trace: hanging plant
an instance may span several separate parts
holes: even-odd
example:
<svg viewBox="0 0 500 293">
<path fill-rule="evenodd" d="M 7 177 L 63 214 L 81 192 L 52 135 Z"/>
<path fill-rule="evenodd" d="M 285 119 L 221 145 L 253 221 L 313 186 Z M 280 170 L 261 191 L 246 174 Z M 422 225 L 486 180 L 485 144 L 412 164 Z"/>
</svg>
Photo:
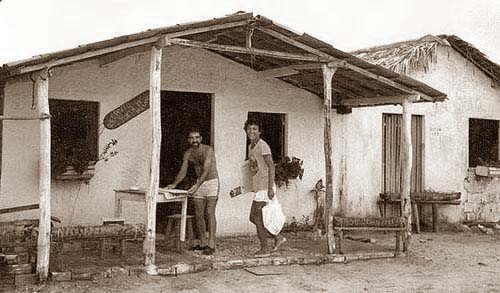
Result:
<svg viewBox="0 0 500 293">
<path fill-rule="evenodd" d="M 278 187 L 280 187 L 284 185 L 288 187 L 290 185 L 290 181 L 298 178 L 302 179 L 304 171 L 303 165 L 303 161 L 299 158 L 295 157 L 290 158 L 285 156 L 276 166 L 275 171 L 275 181 Z"/>
</svg>

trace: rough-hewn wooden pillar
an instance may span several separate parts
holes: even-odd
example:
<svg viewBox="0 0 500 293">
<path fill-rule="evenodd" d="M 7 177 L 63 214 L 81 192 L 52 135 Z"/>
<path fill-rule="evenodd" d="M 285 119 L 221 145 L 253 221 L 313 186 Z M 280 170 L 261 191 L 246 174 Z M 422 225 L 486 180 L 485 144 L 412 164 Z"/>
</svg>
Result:
<svg viewBox="0 0 500 293">
<path fill-rule="evenodd" d="M 155 263 L 155 246 L 156 216 L 156 197 L 158 193 L 159 185 L 159 168 L 161 137 L 161 109 L 160 105 L 161 99 L 161 70 L 162 48 L 153 46 L 151 50 L 150 77 L 150 96 L 151 130 L 152 143 L 151 147 L 150 172 L 149 177 L 149 185 L 146 191 L 146 235 L 143 248 L 145 269 L 148 274 L 157 274 Z"/>
<path fill-rule="evenodd" d="M 408 99 L 404 99 L 402 103 L 403 112 L 402 117 L 402 139 L 401 152 L 402 170 L 401 193 L 401 214 L 408 220 L 407 235 L 406 233 L 407 241 L 407 245 L 409 244 L 412 218 L 412 212 L 410 195 L 411 187 L 412 152 L 411 127 L 411 103 Z"/>
<path fill-rule="evenodd" d="M 335 244 L 332 224 L 333 186 L 333 175 L 332 152 L 331 129 L 332 96 L 332 82 L 333 76 L 336 70 L 336 67 L 329 67 L 326 64 L 322 66 L 324 87 L 324 143 L 325 165 L 325 175 L 326 187 L 324 211 L 328 249 L 328 253 L 333 254 L 335 250 Z"/>
<path fill-rule="evenodd" d="M 51 160 L 51 124 L 50 119 L 40 119 L 40 143 L 39 148 L 40 152 L 39 165 L 39 227 L 37 249 L 37 267 L 36 272 L 38 281 L 42 283 L 47 280 L 49 269 L 50 247 L 51 223 Z M 48 71 L 45 70 L 37 74 L 35 82 L 35 93 L 40 117 L 47 116 L 50 114 L 49 108 L 48 93 L 49 79 Z"/>
</svg>

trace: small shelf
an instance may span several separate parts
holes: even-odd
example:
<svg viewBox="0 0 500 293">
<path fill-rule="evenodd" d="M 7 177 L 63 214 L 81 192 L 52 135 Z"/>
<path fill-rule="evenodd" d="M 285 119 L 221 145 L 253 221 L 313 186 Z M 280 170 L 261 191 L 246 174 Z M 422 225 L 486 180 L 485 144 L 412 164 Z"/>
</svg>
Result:
<svg viewBox="0 0 500 293">
<path fill-rule="evenodd" d="M 74 167 L 70 166 L 67 167 L 65 172 L 61 174 L 56 175 L 55 178 L 57 180 L 90 180 L 95 174 L 95 165 L 89 165 L 86 170 L 82 173 L 78 173 L 75 169 Z"/>
</svg>

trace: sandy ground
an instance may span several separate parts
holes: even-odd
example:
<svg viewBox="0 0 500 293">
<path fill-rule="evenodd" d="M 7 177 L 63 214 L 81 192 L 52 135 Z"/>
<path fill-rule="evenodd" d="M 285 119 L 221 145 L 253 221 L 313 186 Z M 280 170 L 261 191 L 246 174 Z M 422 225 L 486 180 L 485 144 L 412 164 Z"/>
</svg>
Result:
<svg viewBox="0 0 500 293">
<path fill-rule="evenodd" d="M 475 233 L 462 233 L 442 232 L 440 233 L 424 233 L 413 236 L 411 253 L 409 257 L 354 262 L 346 264 L 312 265 L 299 266 L 267 267 L 268 272 L 276 275 L 257 276 L 243 269 L 224 271 L 210 271 L 173 277 L 151 276 L 128 277 L 74 282 L 50 283 L 42 287 L 19 288 L 16 292 L 189 292 L 316 292 L 405 292 L 500 292 L 500 235 L 487 235 Z M 377 234 L 369 236 L 377 238 Z M 382 240 L 388 238 L 380 236 Z"/>
</svg>

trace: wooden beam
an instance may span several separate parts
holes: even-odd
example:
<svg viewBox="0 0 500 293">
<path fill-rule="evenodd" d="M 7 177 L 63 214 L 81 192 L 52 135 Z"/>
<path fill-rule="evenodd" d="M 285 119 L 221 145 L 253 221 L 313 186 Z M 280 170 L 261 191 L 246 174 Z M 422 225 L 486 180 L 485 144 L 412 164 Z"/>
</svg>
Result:
<svg viewBox="0 0 500 293">
<path fill-rule="evenodd" d="M 89 49 L 89 52 L 84 53 L 49 61 L 23 67 L 14 70 L 9 76 L 17 75 L 31 72 L 44 69 L 45 68 L 51 68 L 68 64 L 99 56 L 115 52 L 126 49 L 148 44 L 153 44 L 159 40 L 160 36 L 155 36 L 147 38 L 124 43 L 117 45 L 94 50 Z M 196 34 L 206 32 L 225 29 L 242 26 L 246 25 L 253 22 L 253 19 L 246 20 L 228 23 L 209 26 L 184 30 L 177 32 L 165 34 L 168 38 L 172 38 Z M 6 66 L 13 67 L 24 62 L 31 61 L 31 59 L 27 59 L 15 62 L 9 63 Z"/>
<path fill-rule="evenodd" d="M 0 209 L 0 214 L 12 213 L 22 211 L 37 209 L 39 208 L 39 204 L 38 203 L 36 204 L 27 205 L 19 206 L 15 207 L 7 208 Z"/>
<path fill-rule="evenodd" d="M 150 164 L 149 185 L 146 194 L 146 234 L 143 247 L 145 271 L 149 274 L 157 274 L 157 269 L 155 263 L 155 251 L 156 215 L 156 205 L 159 186 L 159 165 L 161 141 L 161 107 L 160 103 L 161 99 L 161 73 L 162 47 L 153 46 L 151 50 L 150 77 L 150 93 L 149 97 L 151 118 L 151 137 L 152 139 Z"/>
<path fill-rule="evenodd" d="M 259 78 L 267 79 L 280 77 L 298 74 L 301 73 L 297 70 L 309 70 L 316 69 L 321 70 L 323 65 L 326 63 L 307 63 L 305 64 L 293 65 L 276 68 L 265 70 L 260 71 L 257 73 Z"/>
<path fill-rule="evenodd" d="M 355 107 L 360 106 L 372 106 L 381 105 L 402 104 L 406 100 L 413 102 L 419 102 L 419 95 L 402 95 L 400 96 L 384 96 L 368 98 L 344 99 L 340 105 Z"/>
<path fill-rule="evenodd" d="M 229 52 L 241 54 L 246 54 L 259 56 L 263 56 L 280 59 L 317 62 L 324 62 L 328 61 L 320 57 L 308 54 L 301 54 L 267 50 L 234 46 L 228 45 L 214 44 L 190 40 L 184 39 L 167 39 L 163 43 L 167 45 L 178 45 L 182 46 L 203 48 L 205 49 L 225 52 Z"/>
<path fill-rule="evenodd" d="M 246 36 L 246 47 L 249 49 L 253 47 L 252 44 L 252 37 L 254 32 L 254 28 L 252 27 L 247 31 Z M 250 64 L 252 69 L 254 69 L 255 61 L 255 55 L 251 54 L 253 55 L 250 55 Z"/>
<path fill-rule="evenodd" d="M 49 271 L 50 246 L 51 226 L 51 136 L 51 124 L 50 119 L 41 119 L 39 123 L 40 125 L 40 139 L 39 178 L 39 227 L 37 249 L 37 266 L 36 273 L 38 280 L 42 283 L 47 280 Z M 38 74 L 35 83 L 35 92 L 37 101 L 39 116 L 50 116 L 48 95 L 49 79 L 48 69 L 44 71 Z"/>
<path fill-rule="evenodd" d="M 407 87 L 390 79 L 376 74 L 349 63 L 344 60 L 339 59 L 334 57 L 315 48 L 309 46 L 291 38 L 280 33 L 265 27 L 257 27 L 256 29 L 276 38 L 284 42 L 299 48 L 316 56 L 336 62 L 341 62 L 331 66 L 337 66 L 352 70 L 366 76 L 379 81 L 385 84 L 398 89 L 408 94 L 420 94 L 424 99 L 432 101 L 435 99 L 425 94 Z"/>
<path fill-rule="evenodd" d="M 324 65 L 322 69 L 323 71 L 324 97 L 324 143 L 325 165 L 325 170 L 326 188 L 325 199 L 324 214 L 326 226 L 326 230 L 328 249 L 328 254 L 333 254 L 335 251 L 335 243 L 333 227 L 333 185 L 333 173 L 332 152 L 331 129 L 332 96 L 332 83 L 333 77 L 337 69 Z"/>
<path fill-rule="evenodd" d="M 22 67 L 11 72 L 9 76 L 17 75 L 31 72 L 44 69 L 45 68 L 51 68 L 68 64 L 99 56 L 130 48 L 143 45 L 152 43 L 157 42 L 159 37 L 151 37 L 144 39 L 140 40 L 121 44 L 113 46 L 95 50 L 72 56 L 58 59 L 33 65 Z"/>
<path fill-rule="evenodd" d="M 0 120 L 40 120 L 49 119 L 52 117 L 49 115 L 43 115 L 41 116 L 0 116 Z"/>
<path fill-rule="evenodd" d="M 402 166 L 401 179 L 401 215 L 408 220 L 408 225 L 406 234 L 407 240 L 407 245 L 409 244 L 412 219 L 412 212 L 410 195 L 411 185 L 412 153 L 413 155 L 411 136 L 411 113 L 410 109 L 411 103 L 409 100 L 404 100 L 402 104 L 403 111 L 402 118 L 402 127 L 401 161 Z M 405 251 L 408 251 L 408 247 L 406 247 Z"/>
</svg>

